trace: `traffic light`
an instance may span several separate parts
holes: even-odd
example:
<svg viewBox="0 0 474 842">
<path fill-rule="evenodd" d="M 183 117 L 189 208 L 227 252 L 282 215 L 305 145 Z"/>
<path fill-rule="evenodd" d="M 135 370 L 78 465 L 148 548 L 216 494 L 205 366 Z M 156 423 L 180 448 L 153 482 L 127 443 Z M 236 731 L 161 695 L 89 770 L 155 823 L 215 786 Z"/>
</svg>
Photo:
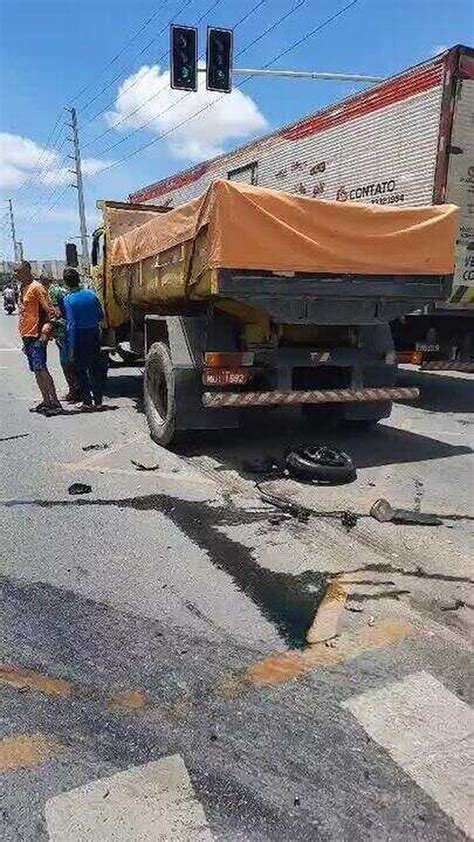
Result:
<svg viewBox="0 0 474 842">
<path fill-rule="evenodd" d="M 78 268 L 78 259 L 77 248 L 75 243 L 66 242 L 65 246 L 66 254 L 66 263 L 68 267 L 73 267 Z"/>
<path fill-rule="evenodd" d="M 232 88 L 232 67 L 233 45 L 233 34 L 232 30 L 209 27 L 207 41 L 206 76 L 206 86 L 208 90 L 231 93 Z"/>
<path fill-rule="evenodd" d="M 193 91 L 197 91 L 198 84 L 197 63 L 197 28 L 190 27 L 171 25 L 171 87 L 175 89 Z"/>
</svg>

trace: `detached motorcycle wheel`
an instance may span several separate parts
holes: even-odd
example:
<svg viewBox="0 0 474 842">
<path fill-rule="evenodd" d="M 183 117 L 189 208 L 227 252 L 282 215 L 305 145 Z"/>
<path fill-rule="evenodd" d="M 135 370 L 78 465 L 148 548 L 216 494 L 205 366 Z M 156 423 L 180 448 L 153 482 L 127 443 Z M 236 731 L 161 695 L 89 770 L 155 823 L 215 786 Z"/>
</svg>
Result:
<svg viewBox="0 0 474 842">
<path fill-rule="evenodd" d="M 351 457 L 340 449 L 324 446 L 303 448 L 289 450 L 286 456 L 286 466 L 290 474 L 301 480 L 312 482 L 331 484 L 340 484 L 350 482 L 356 478 L 356 471 Z"/>
</svg>

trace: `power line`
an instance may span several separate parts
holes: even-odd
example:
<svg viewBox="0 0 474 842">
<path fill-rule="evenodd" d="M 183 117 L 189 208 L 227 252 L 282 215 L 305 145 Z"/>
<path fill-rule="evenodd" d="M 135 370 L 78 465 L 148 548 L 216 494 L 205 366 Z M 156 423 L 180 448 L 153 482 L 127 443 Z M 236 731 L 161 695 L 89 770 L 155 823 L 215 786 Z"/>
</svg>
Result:
<svg viewBox="0 0 474 842">
<path fill-rule="evenodd" d="M 242 55 L 256 43 L 261 40 L 271 31 L 281 24 L 307 2 L 307 0 L 298 0 L 300 1 L 268 27 L 258 36 L 235 55 L 235 59 Z M 102 155 L 106 154 L 155 121 L 154 117 L 141 126 L 130 132 L 122 138 L 99 152 L 98 154 Z M 188 92 L 178 99 L 173 102 L 165 109 L 160 112 L 161 116 L 178 106 L 182 101 L 193 94 Z M 211 107 L 221 100 L 225 94 L 217 98 L 184 120 L 184 123 Z M 165 137 L 181 126 L 183 121 L 160 135 L 155 140 Z M 246 77 L 236 88 L 240 87 L 251 77 Z M 236 28 L 239 22 L 233 27 Z"/>
<path fill-rule="evenodd" d="M 52 143 L 53 137 L 58 127 L 63 116 L 62 108 L 58 114 L 56 119 L 46 141 L 42 147 L 37 160 L 34 166 L 34 170 L 31 175 L 20 187 L 16 197 L 17 198 L 21 197 L 39 178 L 40 174 L 44 168 L 44 164 L 48 157 L 54 149 L 50 150 L 48 147 Z M 54 144 L 57 144 L 58 140 L 57 138 Z"/>
<path fill-rule="evenodd" d="M 101 171 L 104 172 L 123 163 L 133 157 L 140 152 L 152 146 L 198 116 L 217 104 L 221 99 L 228 95 L 224 93 L 217 99 L 212 102 L 207 104 L 193 114 L 176 124 L 168 130 L 160 134 L 155 138 L 139 147 L 135 150 L 118 160 L 113 162 Z M 264 65 L 265 68 L 270 66 L 311 37 L 319 32 L 341 15 L 359 2 L 359 0 L 351 0 L 351 1 L 304 36 L 282 51 Z M 253 78 L 251 74 L 242 80 L 235 88 L 240 88 Z M 252 44 L 256 43 L 266 33 L 262 33 Z"/>
<path fill-rule="evenodd" d="M 104 66 L 100 72 L 100 76 L 103 73 L 117 61 L 120 57 L 139 36 L 152 22 L 161 12 L 164 5 L 171 1 L 169 0 L 164 0 L 160 7 L 147 18 L 136 32 L 127 40 L 123 46 Z M 94 82 L 91 82 L 82 87 L 77 94 L 72 97 L 70 101 L 74 102 L 82 96 L 89 88 L 93 87 Z"/>
<path fill-rule="evenodd" d="M 351 8 L 357 4 L 360 0 L 352 0 L 344 6 L 304 36 L 303 36 L 289 47 L 283 50 L 273 59 L 262 67 L 264 69 L 274 63 L 310 38 L 317 34 L 333 22 Z"/>
<path fill-rule="evenodd" d="M 142 50 L 137 55 L 133 63 L 129 63 L 126 67 L 131 68 L 136 62 L 163 33 L 168 30 L 168 28 L 173 21 L 181 12 L 196 0 L 186 0 L 172 18 L 168 21 Z M 90 99 L 86 103 L 80 110 L 83 111 L 87 110 L 93 102 L 97 100 L 100 96 L 121 78 L 123 74 L 123 67 L 118 75 L 115 76 L 96 94 Z"/>
<path fill-rule="evenodd" d="M 275 21 L 247 45 L 238 52 L 235 56 L 235 59 L 242 55 L 256 43 L 261 40 L 271 31 L 281 24 L 301 7 L 307 3 L 307 0 L 298 0 L 300 1 L 283 15 Z M 128 133 L 119 140 L 97 153 L 101 155 L 106 154 L 139 132 L 153 123 L 156 117 L 155 117 Z M 167 108 L 160 111 L 160 117 L 172 110 L 192 94 L 186 93 L 170 104 Z M 223 97 L 219 97 L 208 104 L 201 110 L 205 110 L 218 102 Z M 249 16 L 246 15 L 234 25 L 234 29 Z M 165 136 L 173 131 L 173 127 L 161 136 Z M 243 82 L 234 87 L 240 87 L 247 80 L 243 80 Z M 150 98 L 151 99 L 158 95 L 161 90 Z M 254 9 L 258 7 L 262 3 L 257 3 Z M 202 112 L 199 110 L 196 115 Z"/>
<path fill-rule="evenodd" d="M 88 125 L 94 121 L 106 111 L 109 107 L 114 105 L 116 101 L 116 96 L 103 107 L 87 120 L 84 125 Z M 121 96 L 132 89 L 150 73 L 152 68 L 148 68 L 145 74 L 138 78 L 136 74 L 132 82 L 121 90 Z M 202 21 L 222 0 L 216 0 L 198 19 L 197 24 L 201 23 Z M 154 62 L 154 66 L 159 65 L 159 63 L 168 57 L 170 52 L 168 47 L 164 52 L 160 54 Z M 169 26 L 175 18 L 174 18 L 163 28 L 162 32 L 169 27 Z M 180 14 L 188 3 L 186 3 L 179 11 L 177 14 Z M 151 42 L 142 52 L 146 51 L 152 42 Z M 267 0 L 262 0 L 262 2 L 267 2 Z M 157 37 L 158 38 L 161 33 L 159 33 Z"/>
<path fill-rule="evenodd" d="M 56 197 L 59 191 L 61 192 L 72 185 L 69 182 L 66 186 L 61 182 L 57 182 L 50 191 L 47 196 L 43 197 L 31 207 L 32 213 L 25 219 L 25 223 L 29 223 L 36 220 L 39 214 L 47 208 L 47 203 L 52 201 L 55 196 L 55 200 L 54 204 L 56 204 Z M 60 197 L 58 196 L 58 202 Z"/>
<path fill-rule="evenodd" d="M 116 129 L 118 126 L 143 109 L 143 107 L 169 89 L 169 85 L 167 81 L 160 89 L 145 100 L 136 108 L 132 111 L 126 114 L 112 126 L 102 132 L 91 140 L 84 144 L 82 148 L 87 148 L 93 143 Z M 234 30 L 252 15 L 257 10 L 269 0 L 259 0 L 256 4 L 232 26 Z M 149 124 L 146 122 L 145 126 L 139 127 L 128 134 L 116 143 L 111 146 L 107 147 L 108 150 L 114 148 Z M 184 99 L 186 95 L 161 112 L 161 114 L 164 114 Z M 201 18 L 198 23 L 222 0 L 217 0 Z M 301 5 L 308 0 L 301 0 L 295 10 Z M 248 47 L 238 53 L 236 57 L 244 52 Z M 199 59 L 203 58 L 204 52 L 199 55 Z M 153 122 L 153 118 L 150 122 Z"/>
<path fill-rule="evenodd" d="M 48 165 L 44 166 L 49 156 L 53 150 L 49 149 L 51 143 L 54 135 L 63 115 L 63 108 L 59 112 L 42 150 L 39 155 L 34 167 L 34 171 L 30 177 L 21 185 L 17 197 L 21 197 L 39 181 L 41 180 L 41 176 L 49 169 Z M 164 0 L 160 7 L 147 18 L 139 28 L 127 41 L 123 46 L 106 64 L 101 72 L 102 73 L 117 60 L 161 12 L 163 7 L 170 0 Z M 93 83 L 89 83 L 76 93 L 72 99 L 76 100 L 91 87 Z M 55 151 L 59 152 L 68 139 L 64 137 L 62 145 Z M 62 160 L 57 162 L 55 170 L 59 171 Z M 189 0 L 189 2 L 194 2 L 194 0 Z"/>
<path fill-rule="evenodd" d="M 55 199 L 46 207 L 43 206 L 37 209 L 35 213 L 31 216 L 26 219 L 24 224 L 31 224 L 32 222 L 36 222 L 39 213 L 43 211 L 45 215 L 46 214 L 53 210 L 61 200 L 72 185 L 67 183 L 62 189 Z M 61 185 L 57 185 L 51 193 L 49 197 L 51 199 Z"/>
</svg>

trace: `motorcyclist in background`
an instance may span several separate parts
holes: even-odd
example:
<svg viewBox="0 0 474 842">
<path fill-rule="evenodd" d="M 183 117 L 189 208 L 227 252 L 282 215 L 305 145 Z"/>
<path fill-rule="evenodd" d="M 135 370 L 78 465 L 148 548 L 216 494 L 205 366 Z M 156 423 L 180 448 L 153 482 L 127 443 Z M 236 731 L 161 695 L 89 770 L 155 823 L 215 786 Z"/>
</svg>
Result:
<svg viewBox="0 0 474 842">
<path fill-rule="evenodd" d="M 4 310 L 9 314 L 13 313 L 16 308 L 16 302 L 14 289 L 10 285 L 6 285 L 2 291 L 2 294 Z"/>
</svg>

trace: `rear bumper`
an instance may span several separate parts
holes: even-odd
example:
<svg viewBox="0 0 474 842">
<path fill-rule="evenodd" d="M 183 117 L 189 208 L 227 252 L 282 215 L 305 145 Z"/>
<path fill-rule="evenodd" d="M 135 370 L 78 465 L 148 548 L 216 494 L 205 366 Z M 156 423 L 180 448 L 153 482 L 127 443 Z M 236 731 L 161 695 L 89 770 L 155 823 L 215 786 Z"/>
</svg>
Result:
<svg viewBox="0 0 474 842">
<path fill-rule="evenodd" d="M 424 371 L 447 371 L 470 372 L 474 372 L 474 361 L 469 361 L 465 362 L 453 360 L 447 360 L 429 361 L 422 361 L 420 368 Z"/>
<path fill-rule="evenodd" d="M 239 406 L 302 405 L 308 404 L 369 403 L 381 401 L 404 400 L 416 400 L 419 396 L 419 389 L 412 387 L 392 387 L 384 388 L 339 389 L 333 390 L 289 391 L 278 390 L 262 392 L 207 392 L 202 395 L 202 404 L 208 408 L 234 407 Z"/>
</svg>

